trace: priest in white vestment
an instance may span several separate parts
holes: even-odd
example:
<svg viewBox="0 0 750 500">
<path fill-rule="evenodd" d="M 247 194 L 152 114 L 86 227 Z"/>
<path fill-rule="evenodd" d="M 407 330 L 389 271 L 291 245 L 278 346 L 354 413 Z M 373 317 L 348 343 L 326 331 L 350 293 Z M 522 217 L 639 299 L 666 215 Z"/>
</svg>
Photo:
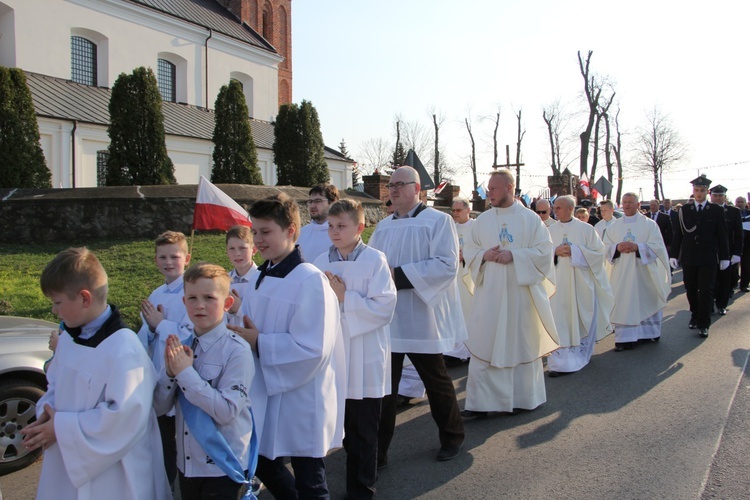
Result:
<svg viewBox="0 0 750 500">
<path fill-rule="evenodd" d="M 388 186 L 395 213 L 379 222 L 369 242 L 370 246 L 381 251 L 386 255 L 397 288 L 397 302 L 394 318 L 391 324 L 392 374 L 392 392 L 384 398 L 379 434 L 378 467 L 387 465 L 387 453 L 395 428 L 397 392 L 403 366 L 404 355 L 408 355 L 424 383 L 429 401 L 432 415 L 438 427 L 441 447 L 436 457 L 439 462 L 457 457 L 464 440 L 464 430 L 452 380 L 447 372 L 442 353 L 451 350 L 458 340 L 466 339 L 466 329 L 457 288 L 458 262 L 459 255 L 458 240 L 454 222 L 448 215 L 420 203 L 419 193 L 421 189 L 417 171 L 405 165 L 395 170 Z"/>
<path fill-rule="evenodd" d="M 465 242 L 463 254 L 470 268 L 475 285 L 474 301 L 467 344 L 471 354 L 467 384 L 466 410 L 461 414 L 465 417 L 485 417 L 489 411 L 512 412 L 517 409 L 531 410 L 545 402 L 546 396 L 541 358 L 558 348 L 557 334 L 549 299 L 554 290 L 554 274 L 552 244 L 548 230 L 538 216 L 514 200 L 514 178 L 508 169 L 500 169 L 492 173 L 488 185 L 489 197 L 493 207 L 479 216 L 472 227 L 471 238 Z"/>
<path fill-rule="evenodd" d="M 535 210 L 537 214 L 545 225 L 547 227 L 551 226 L 557 222 L 554 218 L 551 217 L 552 209 L 549 201 L 545 199 L 541 199 L 536 202 L 535 206 Z"/>
<path fill-rule="evenodd" d="M 548 228 L 553 242 L 556 283 L 556 292 L 550 300 L 561 347 L 548 357 L 548 375 L 553 377 L 578 371 L 589 363 L 596 343 L 612 332 L 610 317 L 613 305 L 613 295 L 604 266 L 604 247 L 594 227 L 573 217 L 576 201 L 574 197 L 568 195 L 557 198 L 553 204 L 558 223 Z"/>
<path fill-rule="evenodd" d="M 462 198 L 454 198 L 451 213 L 456 225 L 456 229 L 459 243 L 459 272 L 457 284 L 464 318 L 465 322 L 470 316 L 473 299 L 474 286 L 471 277 L 470 269 L 467 265 L 463 255 L 463 249 L 465 242 L 470 236 L 471 227 L 475 220 L 470 217 L 470 210 L 469 200 Z M 443 354 L 460 360 L 468 360 L 470 354 L 463 341 L 459 341 L 456 345 L 454 349 Z"/>
<path fill-rule="evenodd" d="M 608 259 L 612 264 L 610 279 L 615 299 L 615 304 L 611 317 L 615 330 L 616 351 L 633 348 L 639 340 L 650 339 L 657 342 L 660 337 L 663 309 L 666 307 L 671 286 L 668 254 L 658 226 L 654 221 L 638 212 L 639 202 L 637 195 L 633 193 L 627 193 L 621 198 L 624 215 L 606 230 L 604 241 Z"/>
<path fill-rule="evenodd" d="M 614 203 L 610 200 L 605 200 L 601 202 L 599 207 L 602 218 L 594 227 L 600 239 L 604 242 L 604 235 L 609 227 L 618 220 L 614 216 Z M 608 278 L 611 274 L 612 266 L 609 260 L 605 258 L 605 268 Z"/>
</svg>

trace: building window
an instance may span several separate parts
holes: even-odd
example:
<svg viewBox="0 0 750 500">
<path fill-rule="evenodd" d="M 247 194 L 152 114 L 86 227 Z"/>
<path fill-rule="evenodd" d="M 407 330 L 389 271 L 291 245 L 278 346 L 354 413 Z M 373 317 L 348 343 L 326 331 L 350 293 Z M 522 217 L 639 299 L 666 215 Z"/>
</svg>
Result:
<svg viewBox="0 0 750 500">
<path fill-rule="evenodd" d="M 71 36 L 71 78 L 74 82 L 86 85 L 93 86 L 97 86 L 97 45 L 85 38 L 78 36 Z"/>
<path fill-rule="evenodd" d="M 158 59 L 157 74 L 158 72 L 158 85 L 163 101 L 176 102 L 176 66 L 165 59 Z"/>
<path fill-rule="evenodd" d="M 99 187 L 106 186 L 107 168 L 107 164 L 109 156 L 109 150 L 98 150 L 97 153 L 97 186 Z"/>
</svg>

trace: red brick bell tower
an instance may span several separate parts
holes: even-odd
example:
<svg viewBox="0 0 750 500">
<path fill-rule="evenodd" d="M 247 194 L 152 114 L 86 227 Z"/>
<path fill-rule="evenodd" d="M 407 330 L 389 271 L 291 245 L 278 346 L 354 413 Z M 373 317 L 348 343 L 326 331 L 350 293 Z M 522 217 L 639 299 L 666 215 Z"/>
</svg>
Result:
<svg viewBox="0 0 750 500">
<path fill-rule="evenodd" d="M 292 57 L 291 0 L 216 0 L 260 34 L 270 43 L 284 59 L 279 65 L 278 76 L 278 106 L 292 102 Z"/>
</svg>

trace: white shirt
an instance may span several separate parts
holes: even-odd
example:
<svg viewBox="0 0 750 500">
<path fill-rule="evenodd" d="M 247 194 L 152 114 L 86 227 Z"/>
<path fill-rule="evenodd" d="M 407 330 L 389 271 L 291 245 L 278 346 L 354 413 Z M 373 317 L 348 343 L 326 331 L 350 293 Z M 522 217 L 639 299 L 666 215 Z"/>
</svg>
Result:
<svg viewBox="0 0 750 500">
<path fill-rule="evenodd" d="M 321 225 L 313 220 L 301 229 L 297 243 L 301 250 L 305 261 L 310 263 L 314 262 L 321 253 L 328 251 L 332 243 L 328 234 L 328 222 L 324 221 Z"/>
</svg>

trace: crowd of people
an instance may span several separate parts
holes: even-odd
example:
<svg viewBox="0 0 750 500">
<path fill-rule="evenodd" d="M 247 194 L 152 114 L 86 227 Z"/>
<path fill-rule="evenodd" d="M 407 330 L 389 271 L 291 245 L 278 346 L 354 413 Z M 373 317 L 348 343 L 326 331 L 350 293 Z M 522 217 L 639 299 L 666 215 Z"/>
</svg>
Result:
<svg viewBox="0 0 750 500">
<path fill-rule="evenodd" d="M 743 253 L 743 220 L 749 219 L 744 198 L 737 198 L 737 209 L 726 205 L 726 188 L 711 185 L 704 175 L 694 180 L 692 200 L 674 210 L 668 200 L 652 201 L 645 214 L 635 193 L 624 194 L 619 219 L 612 201 L 602 201 L 596 220 L 570 196 L 535 200 L 530 211 L 516 198 L 514 177 L 506 168 L 492 172 L 487 190 L 491 208 L 471 219 L 468 199 L 454 199 L 450 215 L 421 203 L 418 171 L 406 165 L 395 170 L 388 184 L 390 215 L 378 223 L 367 245 L 363 242 L 364 210 L 356 200 L 341 199 L 334 185 L 315 186 L 309 193 L 310 223 L 302 228 L 298 204 L 283 193 L 254 202 L 249 211 L 252 227 L 235 226 L 226 233 L 226 251 L 233 270 L 206 261 L 191 265 L 186 236 L 169 230 L 155 240 L 155 263 L 165 282 L 140 304 L 143 324 L 136 334 L 123 323 L 116 307 L 107 303 L 107 274 L 94 254 L 85 248 L 72 248 L 59 253 L 42 272 L 41 287 L 62 323 L 50 343 L 55 353 L 47 367 L 49 390 L 38 403 L 36 421 L 22 430 L 27 448 L 46 450 L 37 498 L 170 498 L 177 482 L 183 499 L 251 497 L 262 483 L 275 498 L 329 498 L 324 456 L 342 445 L 346 453 L 347 498 L 374 498 L 378 471 L 388 467 L 389 446 L 396 434 L 397 398 L 417 385 L 426 394 L 438 432 L 437 462 L 459 457 L 465 437 L 464 420 L 533 410 L 546 401 L 543 358 L 547 358 L 547 376 L 558 377 L 581 370 L 590 362 L 596 342 L 614 332 L 617 352 L 659 339 L 674 268 L 682 267 L 691 314 L 690 326 L 707 338 L 713 305 L 723 315 L 735 287 L 748 292 L 750 265 Z M 446 361 L 469 359 L 465 407 L 461 411 Z M 257 267 L 252 258 L 257 250 L 265 262 Z"/>
</svg>

